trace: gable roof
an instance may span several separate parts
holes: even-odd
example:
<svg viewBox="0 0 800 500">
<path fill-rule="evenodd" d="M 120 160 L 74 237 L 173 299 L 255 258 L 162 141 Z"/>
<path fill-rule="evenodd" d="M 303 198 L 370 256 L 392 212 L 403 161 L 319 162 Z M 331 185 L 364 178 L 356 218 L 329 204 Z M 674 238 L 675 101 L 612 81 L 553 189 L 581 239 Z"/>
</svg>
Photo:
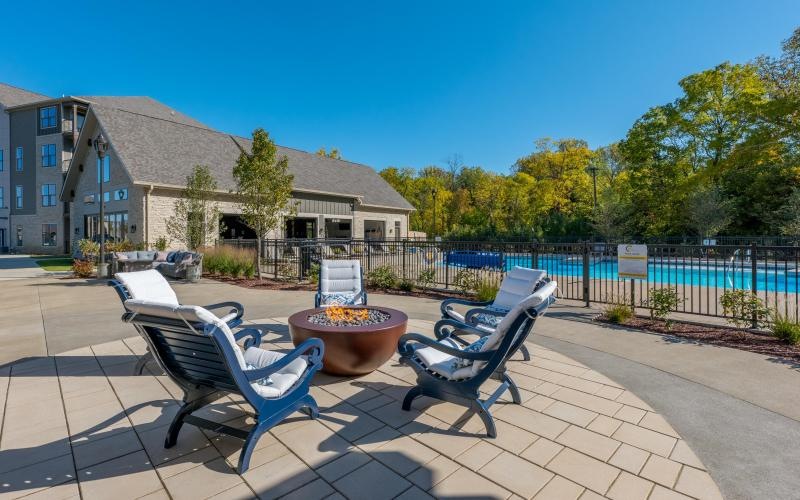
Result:
<svg viewBox="0 0 800 500">
<path fill-rule="evenodd" d="M 142 185 L 153 185 L 182 188 L 196 165 L 207 165 L 217 181 L 219 190 L 226 192 L 234 191 L 237 186 L 231 172 L 242 150 L 249 151 L 251 144 L 250 140 L 218 132 L 208 128 L 150 116 L 95 103 L 90 106 L 87 121 L 96 120 L 134 183 Z M 413 206 L 398 193 L 371 167 L 346 161 L 333 159 L 277 145 L 278 154 L 287 156 L 290 171 L 294 176 L 293 190 L 300 192 L 311 192 L 359 199 L 363 205 L 413 211 Z M 78 175 L 76 166 L 71 163 L 62 192 L 68 192 L 77 181 Z M 81 138 L 75 157 L 82 157 L 87 142 Z"/>
<path fill-rule="evenodd" d="M 204 128 L 209 128 L 204 124 L 188 116 L 173 109 L 158 101 L 147 96 L 78 96 L 78 98 L 93 104 L 97 104 L 102 106 L 121 110 L 183 124 Z"/>
<path fill-rule="evenodd" d="M 16 106 L 29 104 L 34 102 L 52 99 L 50 97 L 32 92 L 24 89 L 3 83 L 0 83 L 0 106 L 7 107 L 5 108 Z"/>
</svg>

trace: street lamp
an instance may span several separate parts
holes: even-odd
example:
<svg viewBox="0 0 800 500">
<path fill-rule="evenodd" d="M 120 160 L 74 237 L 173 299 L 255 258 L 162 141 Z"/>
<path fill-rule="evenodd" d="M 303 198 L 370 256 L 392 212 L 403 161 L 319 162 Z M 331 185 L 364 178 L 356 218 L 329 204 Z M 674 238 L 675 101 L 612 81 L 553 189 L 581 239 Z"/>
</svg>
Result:
<svg viewBox="0 0 800 500">
<path fill-rule="evenodd" d="M 433 228 L 432 232 L 435 239 L 436 233 L 436 198 L 437 192 L 436 188 L 432 188 L 431 191 L 432 198 L 433 202 L 433 218 L 432 222 L 433 224 Z"/>
<path fill-rule="evenodd" d="M 98 173 L 99 195 L 99 217 L 100 239 L 99 256 L 98 273 L 98 277 L 106 277 L 107 273 L 105 263 L 105 237 L 103 185 L 104 175 L 104 159 L 107 153 L 109 145 L 102 133 L 92 142 L 98 158 Z"/>
<path fill-rule="evenodd" d="M 593 191 L 594 207 L 597 208 L 597 186 L 596 179 L 599 169 L 596 165 L 592 163 L 586 168 L 592 176 L 593 182 Z"/>
</svg>

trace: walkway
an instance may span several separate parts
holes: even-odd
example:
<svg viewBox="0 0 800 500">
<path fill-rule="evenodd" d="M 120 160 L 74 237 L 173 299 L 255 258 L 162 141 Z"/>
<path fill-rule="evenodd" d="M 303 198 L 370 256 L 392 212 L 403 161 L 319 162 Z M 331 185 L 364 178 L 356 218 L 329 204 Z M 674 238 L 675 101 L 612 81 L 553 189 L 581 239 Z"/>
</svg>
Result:
<svg viewBox="0 0 800 500">
<path fill-rule="evenodd" d="M 36 264 L 35 260 L 27 255 L 20 255 L 0 254 L 0 281 L 26 279 L 48 276 L 50 273 L 44 270 Z"/>
</svg>

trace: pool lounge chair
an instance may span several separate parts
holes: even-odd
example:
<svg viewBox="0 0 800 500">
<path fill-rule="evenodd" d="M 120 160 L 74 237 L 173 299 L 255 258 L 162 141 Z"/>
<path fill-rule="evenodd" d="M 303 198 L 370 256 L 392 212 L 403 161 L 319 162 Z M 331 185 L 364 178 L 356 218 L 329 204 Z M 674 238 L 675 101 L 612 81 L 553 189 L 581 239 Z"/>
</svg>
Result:
<svg viewBox="0 0 800 500">
<path fill-rule="evenodd" d="M 295 411 L 302 410 L 312 418 L 318 417 L 318 405 L 309 392 L 309 384 L 314 373 L 321 368 L 324 345 L 320 339 L 314 338 L 305 341 L 290 353 L 284 354 L 258 348 L 263 333 L 254 328 L 247 328 L 233 334 L 226 323 L 204 308 L 196 306 L 178 305 L 131 299 L 125 302 L 127 312 L 122 316 L 123 321 L 133 324 L 148 343 L 150 350 L 168 375 L 184 392 L 183 403 L 168 428 L 164 446 L 169 449 L 176 444 L 180 430 L 184 423 L 243 439 L 244 443 L 238 464 L 238 473 L 243 473 L 248 469 L 251 455 L 260 437 Z M 212 403 L 226 393 L 240 394 L 253 409 L 256 423 L 247 431 L 197 417 L 193 413 Z M 236 342 L 245 340 L 243 350 Z"/>
<path fill-rule="evenodd" d="M 497 432 L 489 409 L 505 391 L 509 390 L 514 404 L 521 404 L 521 398 L 518 388 L 506 371 L 506 362 L 523 344 L 533 327 L 536 319 L 541 316 L 555 299 L 556 282 L 550 282 L 515 305 L 502 320 L 493 333 L 471 344 L 460 338 L 461 333 L 475 333 L 472 328 L 451 319 L 440 320 L 435 327 L 439 341 L 417 333 L 407 333 L 399 339 L 400 362 L 409 366 L 417 373 L 417 385 L 408 392 L 402 404 L 403 410 L 409 411 L 413 400 L 419 396 L 426 396 L 461 405 L 478 414 L 484 423 L 488 437 L 496 437 Z M 500 386 L 486 399 L 480 400 L 480 389 L 484 382 L 490 378 L 500 381 Z"/>
<path fill-rule="evenodd" d="M 318 283 L 318 290 L 315 296 L 315 307 L 326 307 L 334 305 L 367 305 L 367 294 L 363 285 L 363 274 L 360 261 L 356 260 L 325 260 L 320 261 L 320 267 Z"/>
<path fill-rule="evenodd" d="M 455 320 L 467 324 L 480 331 L 482 337 L 491 334 L 502 319 L 521 299 L 531 294 L 548 279 L 546 271 L 526 268 L 517 266 L 508 271 L 494 300 L 483 302 L 456 298 L 448 299 L 442 302 L 440 307 L 443 318 Z M 454 304 L 471 307 L 463 315 L 453 308 Z M 521 351 L 524 361 L 530 360 L 530 354 L 527 347 L 523 345 Z"/>
<path fill-rule="evenodd" d="M 177 296 L 165 278 L 157 270 L 150 270 L 115 274 L 115 280 L 108 280 L 108 286 L 113 286 L 124 306 L 126 301 L 130 299 L 146 300 L 174 305 L 180 305 Z M 235 328 L 241 324 L 244 311 L 243 305 L 237 302 L 224 302 L 203 306 L 207 310 L 228 309 L 227 313 L 220 318 L 231 328 Z M 152 353 L 149 351 L 140 357 L 134 369 L 134 374 L 141 375 L 146 365 L 154 359 Z"/>
</svg>

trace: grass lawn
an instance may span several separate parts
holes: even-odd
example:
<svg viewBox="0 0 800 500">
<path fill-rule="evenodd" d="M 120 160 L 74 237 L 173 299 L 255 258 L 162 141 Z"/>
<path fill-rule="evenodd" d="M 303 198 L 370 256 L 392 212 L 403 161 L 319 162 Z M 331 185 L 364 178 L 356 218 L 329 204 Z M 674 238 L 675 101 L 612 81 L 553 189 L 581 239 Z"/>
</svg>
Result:
<svg viewBox="0 0 800 500">
<path fill-rule="evenodd" d="M 35 261 L 40 267 L 47 271 L 68 271 L 72 269 L 72 265 L 73 259 L 65 257 L 53 257 L 49 258 L 42 258 Z"/>
</svg>

